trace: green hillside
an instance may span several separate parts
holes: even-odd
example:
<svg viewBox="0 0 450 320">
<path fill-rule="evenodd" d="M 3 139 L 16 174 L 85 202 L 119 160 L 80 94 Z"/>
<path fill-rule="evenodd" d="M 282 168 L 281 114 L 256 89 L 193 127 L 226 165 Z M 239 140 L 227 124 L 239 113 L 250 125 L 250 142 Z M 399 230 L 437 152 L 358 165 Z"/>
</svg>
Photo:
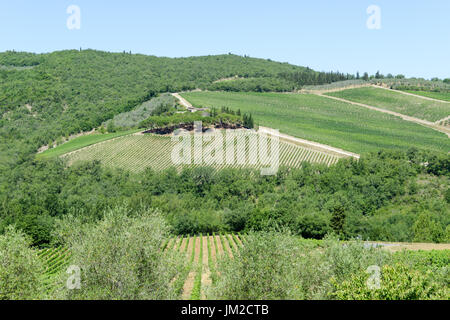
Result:
<svg viewBox="0 0 450 320">
<path fill-rule="evenodd" d="M 360 88 L 350 89 L 329 93 L 327 95 L 333 96 L 381 108 L 433 122 L 444 118 L 450 115 L 450 104 L 443 102 L 428 100 L 394 91 L 371 87 Z"/>
<path fill-rule="evenodd" d="M 429 150 L 442 151 L 450 151 L 450 142 L 446 135 L 414 123 L 405 121 L 397 117 L 349 104 L 309 94 L 252 93 L 197 92 L 184 93 L 183 97 L 198 107 L 220 107 L 225 106 L 235 110 L 252 113 L 260 125 L 278 129 L 283 133 L 333 146 L 357 153 L 376 151 L 383 148 L 390 149 L 401 149 L 406 150 L 412 146 Z"/>
<path fill-rule="evenodd" d="M 216 80 L 234 76 L 256 79 L 256 83 L 246 90 L 259 90 L 262 83 L 280 83 L 284 86 L 280 90 L 291 90 L 302 85 L 335 81 L 347 76 L 330 73 L 321 73 L 302 67 L 261 59 L 231 55 L 226 55 L 180 58 L 168 58 L 125 53 L 112 53 L 90 50 L 77 51 L 73 50 L 36 55 L 29 53 L 4 52 L 0 56 L 0 84 L 0 171 L 28 157 L 41 146 L 53 141 L 59 137 L 90 130 L 116 115 L 129 110 L 161 92 L 175 92 L 212 86 Z"/>
</svg>

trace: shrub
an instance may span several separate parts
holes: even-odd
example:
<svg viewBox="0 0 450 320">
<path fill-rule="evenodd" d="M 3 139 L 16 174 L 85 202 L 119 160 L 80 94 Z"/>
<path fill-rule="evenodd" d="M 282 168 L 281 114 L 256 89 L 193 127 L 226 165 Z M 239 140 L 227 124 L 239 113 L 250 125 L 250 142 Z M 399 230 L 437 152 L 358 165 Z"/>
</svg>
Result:
<svg viewBox="0 0 450 320">
<path fill-rule="evenodd" d="M 299 252 L 298 240 L 288 234 L 284 234 L 276 232 L 251 232 L 246 237 L 246 242 L 244 247 L 239 251 L 235 252 L 234 258 L 230 258 L 226 256 L 219 262 L 218 271 L 221 275 L 214 284 L 209 293 L 207 298 L 220 299 L 233 299 L 237 300 L 248 299 L 252 300 L 269 299 L 294 299 L 298 297 L 300 288 L 296 276 L 296 265 L 298 264 Z"/>
<path fill-rule="evenodd" d="M 366 270 L 370 265 L 378 265 L 380 266 L 391 261 L 391 256 L 389 252 L 378 249 L 361 241 L 350 241 L 345 243 L 339 242 L 336 238 L 328 236 L 324 242 L 324 258 L 330 266 L 330 272 L 333 278 L 341 281 L 362 270 Z"/>
<path fill-rule="evenodd" d="M 30 246 L 30 242 L 21 231 L 16 230 L 14 226 L 9 226 L 4 235 L 0 235 L 0 300 L 13 300 L 38 299 L 43 297 L 43 287 L 42 277 L 43 267 L 35 251 Z"/>
<path fill-rule="evenodd" d="M 448 298 L 448 288 L 441 289 L 435 282 L 431 281 L 429 273 L 425 274 L 416 271 L 410 270 L 404 265 L 398 263 L 393 266 L 386 265 L 381 268 L 379 288 L 371 288 L 367 285 L 367 281 L 370 275 L 364 271 L 360 271 L 358 274 L 352 275 L 350 279 L 340 283 L 335 279 L 331 280 L 335 290 L 331 294 L 332 297 L 345 300 L 419 300 Z"/>
<path fill-rule="evenodd" d="M 171 281 L 177 274 L 180 262 L 177 258 L 175 252 L 162 252 L 161 248 L 168 235 L 168 228 L 162 217 L 157 213 L 151 211 L 139 212 L 138 215 L 131 216 L 127 214 L 127 208 L 118 207 L 105 213 L 103 220 L 94 224 L 81 224 L 68 220 L 62 222 L 64 233 L 68 231 L 67 225 L 74 225 L 74 230 L 68 239 L 68 245 L 72 254 L 72 264 L 81 267 L 81 288 L 69 290 L 64 287 L 68 276 L 64 271 L 61 275 L 59 295 L 63 298 L 74 299 L 168 299 L 175 298 L 175 294 L 171 286 Z"/>
</svg>

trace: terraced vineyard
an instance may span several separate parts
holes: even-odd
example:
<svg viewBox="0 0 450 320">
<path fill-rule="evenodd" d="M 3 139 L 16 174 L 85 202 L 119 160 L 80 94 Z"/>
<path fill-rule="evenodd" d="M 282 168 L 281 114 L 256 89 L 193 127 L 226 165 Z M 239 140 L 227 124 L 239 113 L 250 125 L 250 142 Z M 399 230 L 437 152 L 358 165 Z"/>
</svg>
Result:
<svg viewBox="0 0 450 320">
<path fill-rule="evenodd" d="M 196 107 L 214 107 L 219 108 L 225 106 L 231 109 L 252 114 L 258 125 L 279 129 L 282 133 L 350 151 L 359 154 L 386 149 L 408 150 L 412 146 L 426 150 L 449 152 L 450 148 L 450 141 L 445 134 L 419 124 L 403 120 L 399 117 L 373 110 L 360 106 L 312 94 L 251 93 L 213 92 L 189 92 L 181 95 Z M 445 108 L 437 112 L 436 121 L 444 118 L 450 105 L 443 102 Z M 413 98 L 423 100 L 426 104 L 435 102 L 419 98 Z M 348 91 L 361 89 L 350 89 L 332 94 Z M 378 89 L 383 91 L 391 94 L 388 90 Z M 400 93 L 396 93 L 402 96 L 409 97 Z"/>
<path fill-rule="evenodd" d="M 43 264 L 45 269 L 43 274 L 44 280 L 49 290 L 56 280 L 56 276 L 62 269 L 68 265 L 70 257 L 70 252 L 66 248 L 58 247 L 56 248 L 49 248 L 43 249 L 38 252 L 38 256 L 41 260 Z"/>
<path fill-rule="evenodd" d="M 100 143 L 66 154 L 63 157 L 67 159 L 69 165 L 79 161 L 92 160 L 100 160 L 105 166 L 122 168 L 135 172 L 140 172 L 149 167 L 158 171 L 173 167 L 180 169 L 184 167 L 196 167 L 204 165 L 209 165 L 219 169 L 227 167 L 249 167 L 258 168 L 268 167 L 269 165 L 257 160 L 256 164 L 249 159 L 249 152 L 256 150 L 258 139 L 251 139 L 257 137 L 257 133 L 250 133 L 242 131 L 242 137 L 247 136 L 245 139 L 245 148 L 236 148 L 237 140 L 235 140 L 235 152 L 233 161 L 226 161 L 226 152 L 223 152 L 222 163 L 204 161 L 195 165 L 192 160 L 190 164 L 174 164 L 171 157 L 172 151 L 177 142 L 171 140 L 171 136 L 163 136 L 150 134 L 130 135 L 117 138 Z M 280 166 L 295 167 L 300 167 L 302 162 L 319 163 L 330 165 L 336 163 L 342 156 L 301 146 L 296 144 L 280 140 L 279 147 L 279 158 Z M 203 142 L 203 150 L 204 150 L 209 142 Z M 226 147 L 226 143 L 224 138 L 224 150 Z M 270 146 L 270 140 L 266 141 Z M 196 156 L 192 153 L 192 159 Z"/>
</svg>

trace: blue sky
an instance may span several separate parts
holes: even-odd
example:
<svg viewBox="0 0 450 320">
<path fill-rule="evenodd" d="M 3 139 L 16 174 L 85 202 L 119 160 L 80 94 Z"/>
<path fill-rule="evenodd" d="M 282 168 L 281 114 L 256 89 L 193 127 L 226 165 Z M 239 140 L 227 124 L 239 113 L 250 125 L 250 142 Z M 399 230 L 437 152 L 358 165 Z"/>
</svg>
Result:
<svg viewBox="0 0 450 320">
<path fill-rule="evenodd" d="M 0 51 L 15 49 L 17 51 L 46 52 L 65 49 L 91 48 L 108 51 L 122 51 L 172 57 L 232 53 L 275 60 L 310 67 L 317 70 L 349 72 L 389 73 L 428 78 L 435 77 L 450 78 L 450 0 L 409 1 L 401 0 L 353 0 L 327 1 L 321 0 L 265 1 L 241 0 L 213 1 L 130 0 L 124 1 L 84 0 L 25 1 L 21 0 L 0 0 Z M 81 8 L 81 30 L 69 30 L 65 24 L 69 16 L 66 12 L 68 6 L 73 4 Z M 367 29 L 366 22 L 369 17 L 366 10 L 372 4 L 381 8 L 381 30 Z"/>
</svg>

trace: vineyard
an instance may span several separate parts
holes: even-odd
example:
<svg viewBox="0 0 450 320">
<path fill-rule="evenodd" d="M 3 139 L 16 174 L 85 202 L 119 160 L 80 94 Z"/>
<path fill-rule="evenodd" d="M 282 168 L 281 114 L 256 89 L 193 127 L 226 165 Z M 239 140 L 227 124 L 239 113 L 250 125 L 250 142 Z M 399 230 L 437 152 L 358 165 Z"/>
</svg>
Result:
<svg viewBox="0 0 450 320">
<path fill-rule="evenodd" d="M 163 246 L 162 250 L 177 250 L 182 254 L 186 256 L 187 263 L 184 267 L 179 278 L 175 279 L 173 284 L 180 299 L 190 299 L 194 300 L 205 299 L 205 293 L 208 286 L 216 276 L 216 266 L 217 260 L 221 255 L 228 254 L 231 258 L 234 252 L 242 245 L 245 238 L 234 234 L 220 235 L 186 237 L 173 237 L 166 241 Z M 47 284 L 47 290 L 54 288 L 58 275 L 63 269 L 69 265 L 70 253 L 67 249 L 59 247 L 57 248 L 47 248 L 39 251 L 38 255 L 44 265 L 45 269 L 43 275 Z"/>
<path fill-rule="evenodd" d="M 187 263 L 181 275 L 174 283 L 175 289 L 180 298 L 184 300 L 193 300 L 206 299 L 206 293 L 208 288 L 217 277 L 217 262 L 220 257 L 227 254 L 231 258 L 242 245 L 245 241 L 245 236 L 233 234 L 222 234 L 218 235 L 214 234 L 210 235 L 189 237 L 172 237 L 164 246 L 163 250 L 177 250 L 186 256 Z"/>
<path fill-rule="evenodd" d="M 395 150 L 407 150 L 413 146 L 426 150 L 447 152 L 450 148 L 450 142 L 446 135 L 418 124 L 403 120 L 398 117 L 345 102 L 332 100 L 325 97 L 312 94 L 251 93 L 215 92 L 189 92 L 181 95 L 196 107 L 214 107 L 218 108 L 225 106 L 233 110 L 252 113 L 258 125 L 278 129 L 285 134 L 339 148 L 360 154 L 368 152 L 377 151 L 381 148 Z M 427 108 L 422 112 L 431 112 L 438 121 L 447 116 L 450 104 L 442 102 L 436 109 L 432 107 Z M 414 101 L 419 100 L 426 105 L 437 103 L 432 101 L 412 97 Z M 368 89 L 373 88 L 360 88 L 347 90 L 334 93 L 332 95 L 348 91 Z M 382 89 L 377 89 L 390 94 L 392 92 Z M 410 99 L 410 97 L 397 92 L 401 96 Z M 375 107 L 380 104 L 374 102 Z"/>
<path fill-rule="evenodd" d="M 54 284 L 56 280 L 57 275 L 68 265 L 70 257 L 70 252 L 66 248 L 59 247 L 55 248 L 47 248 L 43 249 L 38 252 L 38 256 L 42 262 L 45 269 L 43 274 L 44 280 L 48 289 L 50 289 Z"/>
<path fill-rule="evenodd" d="M 437 92 L 423 91 L 407 90 L 403 90 L 401 91 L 407 92 L 413 94 L 435 99 L 450 102 L 450 92 Z"/>
<path fill-rule="evenodd" d="M 434 101 L 421 98 L 381 88 L 369 87 L 362 88 L 358 88 L 345 90 L 327 94 L 329 95 L 344 99 L 377 107 L 425 120 L 434 121 L 444 118 L 450 115 L 450 104 L 446 102 Z"/>
<path fill-rule="evenodd" d="M 208 289 L 219 279 L 218 264 L 220 259 L 227 257 L 233 258 L 237 256 L 239 250 L 246 244 L 247 234 L 226 233 L 214 234 L 183 236 L 172 236 L 163 242 L 161 249 L 165 252 L 176 251 L 184 258 L 185 264 L 181 265 L 177 277 L 172 280 L 172 285 L 178 299 L 187 300 L 203 300 L 208 299 Z M 367 242 L 364 246 L 382 247 L 390 252 L 397 253 L 398 258 L 406 257 L 415 259 L 419 258 L 423 265 L 440 263 L 443 267 L 448 263 L 449 253 L 449 244 L 399 243 L 373 243 Z M 43 275 L 46 279 L 48 292 L 55 288 L 56 278 L 69 264 L 70 254 L 67 249 L 59 247 L 40 250 L 38 254 L 46 269 Z M 299 239 L 299 244 L 308 245 L 310 249 L 321 248 L 324 244 L 322 240 Z"/>
<path fill-rule="evenodd" d="M 173 284 L 179 299 L 188 300 L 203 300 L 208 299 L 208 289 L 221 275 L 217 272 L 219 260 L 226 256 L 232 258 L 237 256 L 239 251 L 247 242 L 247 234 L 227 233 L 187 236 L 174 236 L 165 242 L 162 249 L 166 251 L 171 250 L 175 250 L 185 256 L 186 263 L 183 270 L 180 273 L 180 277 L 174 280 Z M 444 267 L 448 262 L 450 253 L 448 244 L 399 243 L 390 243 L 378 242 L 374 243 L 366 242 L 365 247 L 381 248 L 395 254 L 396 259 L 400 259 L 404 256 L 408 256 L 410 261 L 415 261 L 418 257 L 422 263 L 432 265 L 440 262 Z M 323 247 L 324 243 L 320 240 L 308 239 L 298 239 L 298 245 L 306 245 L 312 250 Z M 425 261 L 430 258 L 433 261 Z"/>
<path fill-rule="evenodd" d="M 151 134 L 130 135 L 120 137 L 90 146 L 64 155 L 70 165 L 78 161 L 100 160 L 105 166 L 122 168 L 135 172 L 140 172 L 149 167 L 157 171 L 173 167 L 180 169 L 187 166 L 192 167 L 207 165 L 220 169 L 227 167 L 233 167 L 240 168 L 245 167 L 262 168 L 270 165 L 260 161 L 252 162 L 249 156 L 249 152 L 256 150 L 260 139 L 253 139 L 259 134 L 243 131 L 240 133 L 236 132 L 238 137 L 241 135 L 244 139 L 245 147 L 241 148 L 238 147 L 238 138 L 234 142 L 234 146 L 235 152 L 233 161 L 226 161 L 226 155 L 224 151 L 221 163 L 204 161 L 202 163 L 190 164 L 183 163 L 179 164 L 174 164 L 171 157 L 172 151 L 178 142 L 172 140 L 170 136 L 163 136 Z M 301 146 L 280 140 L 279 145 L 279 160 L 280 166 L 299 168 L 303 162 L 318 163 L 331 165 L 337 162 L 341 156 Z M 206 149 L 208 142 L 204 141 L 202 150 Z M 199 155 L 192 152 L 192 159 Z M 200 152 L 196 149 L 192 148 L 196 153 Z M 269 146 L 271 141 L 267 140 Z M 224 139 L 224 149 L 226 148 Z M 271 139 L 267 137 L 264 139 Z"/>
</svg>

